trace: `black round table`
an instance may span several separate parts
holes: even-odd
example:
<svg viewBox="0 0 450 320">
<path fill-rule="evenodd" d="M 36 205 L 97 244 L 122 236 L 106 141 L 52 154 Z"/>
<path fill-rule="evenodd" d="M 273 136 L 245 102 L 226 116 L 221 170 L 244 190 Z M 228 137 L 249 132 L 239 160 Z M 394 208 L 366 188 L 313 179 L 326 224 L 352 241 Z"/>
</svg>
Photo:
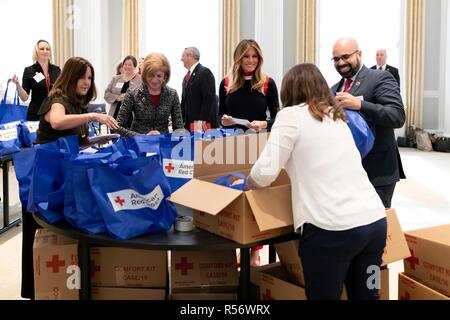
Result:
<svg viewBox="0 0 450 320">
<path fill-rule="evenodd" d="M 241 264 L 241 269 L 239 283 L 239 298 L 242 300 L 248 300 L 250 287 L 250 248 L 259 245 L 273 244 L 299 238 L 295 232 L 281 236 L 244 245 L 197 228 L 190 232 L 179 232 L 172 229 L 166 232 L 148 234 L 128 240 L 120 240 L 113 238 L 106 234 L 100 234 L 94 235 L 85 233 L 73 227 L 66 221 L 61 221 L 50 225 L 37 214 L 33 214 L 34 218 L 39 225 L 52 231 L 70 238 L 78 240 L 78 257 L 81 273 L 81 279 L 80 300 L 89 300 L 91 291 L 90 278 L 90 246 L 96 246 L 119 247 L 136 249 L 159 250 L 171 250 L 175 251 L 190 250 L 223 250 L 240 248 Z"/>
</svg>

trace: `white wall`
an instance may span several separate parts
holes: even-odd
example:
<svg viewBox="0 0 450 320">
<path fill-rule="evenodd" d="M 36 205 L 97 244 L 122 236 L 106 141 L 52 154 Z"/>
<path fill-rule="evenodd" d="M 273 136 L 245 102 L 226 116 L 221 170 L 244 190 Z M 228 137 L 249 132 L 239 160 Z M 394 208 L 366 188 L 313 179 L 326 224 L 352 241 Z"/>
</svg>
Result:
<svg viewBox="0 0 450 320">
<path fill-rule="evenodd" d="M 74 31 L 74 55 L 83 57 L 90 61 L 94 68 L 95 72 L 95 82 L 97 90 L 97 96 L 96 103 L 101 103 L 105 102 L 103 98 L 105 90 L 112 77 L 115 73 L 115 67 L 118 61 L 122 60 L 121 53 L 121 31 L 122 21 L 120 0 L 75 0 L 74 5 L 78 7 L 79 17 L 78 15 L 79 22 Z"/>
<path fill-rule="evenodd" d="M 424 92 L 423 127 L 450 136 L 450 32 L 450 24 L 448 20 L 450 16 L 450 6 L 446 0 L 433 0 L 425 2 L 425 69 Z"/>
</svg>

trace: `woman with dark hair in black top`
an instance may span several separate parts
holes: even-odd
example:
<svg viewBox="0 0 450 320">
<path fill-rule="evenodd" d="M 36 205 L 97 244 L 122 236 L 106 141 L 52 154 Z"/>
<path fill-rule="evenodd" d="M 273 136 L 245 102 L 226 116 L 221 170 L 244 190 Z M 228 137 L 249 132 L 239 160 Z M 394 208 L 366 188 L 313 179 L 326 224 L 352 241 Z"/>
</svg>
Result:
<svg viewBox="0 0 450 320">
<path fill-rule="evenodd" d="M 110 116 L 98 113 L 87 113 L 87 104 L 96 97 L 96 90 L 94 82 L 95 77 L 94 70 L 90 62 L 83 58 L 77 57 L 72 57 L 67 60 L 64 66 L 61 74 L 47 98 L 42 104 L 38 112 L 40 119 L 36 143 L 42 144 L 50 142 L 64 136 L 75 135 L 79 136 L 80 145 L 84 145 L 89 144 L 87 123 L 90 121 L 96 121 L 104 124 L 113 129 L 117 129 L 117 122 Z M 35 233 L 38 226 L 32 217 L 30 213 L 23 210 L 22 251 L 22 297 L 34 299 L 33 249 L 33 245 Z"/>
<path fill-rule="evenodd" d="M 237 46 L 234 52 L 234 63 L 232 72 L 223 79 L 219 87 L 219 111 L 222 126 L 229 128 L 236 128 L 245 130 L 252 129 L 258 132 L 263 129 L 270 130 L 274 122 L 276 114 L 279 108 L 278 90 L 274 81 L 269 76 L 262 73 L 263 56 L 260 48 L 256 41 L 252 40 L 242 40 Z M 256 267 L 260 265 L 260 260 L 259 251 L 263 246 L 252 247 L 250 265 Z M 248 121 L 246 125 L 236 123 L 235 119 L 242 119 Z M 271 115 L 268 119 L 267 109 Z"/>
<path fill-rule="evenodd" d="M 51 64 L 51 59 L 52 51 L 49 43 L 44 40 L 39 40 L 36 45 L 33 52 L 33 58 L 34 64 L 24 69 L 22 81 L 22 85 L 20 85 L 17 75 L 14 75 L 11 80 L 16 84 L 19 92 L 19 96 L 22 101 L 27 101 L 31 92 L 31 100 L 28 107 L 27 118 L 28 121 L 35 121 L 39 120 L 39 116 L 37 114 L 42 103 L 47 97 L 61 71 L 61 70 L 58 66 Z"/>
<path fill-rule="evenodd" d="M 226 76 L 222 81 L 219 87 L 219 111 L 222 126 L 240 128 L 246 130 L 250 128 L 256 131 L 263 129 L 270 130 L 279 107 L 278 91 L 275 83 L 272 78 L 262 73 L 262 69 L 263 59 L 261 50 L 258 44 L 253 40 L 242 40 L 235 49 L 234 54 L 234 62 L 232 73 Z M 249 122 L 246 126 L 236 123 L 233 118 L 248 120 Z M 271 115 L 268 120 L 267 109 Z"/>
</svg>

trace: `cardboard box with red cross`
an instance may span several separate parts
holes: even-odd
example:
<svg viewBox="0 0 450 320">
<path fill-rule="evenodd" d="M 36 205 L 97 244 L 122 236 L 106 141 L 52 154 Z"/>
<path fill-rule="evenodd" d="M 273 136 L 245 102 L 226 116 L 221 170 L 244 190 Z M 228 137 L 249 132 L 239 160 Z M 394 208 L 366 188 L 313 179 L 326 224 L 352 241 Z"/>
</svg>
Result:
<svg viewBox="0 0 450 320">
<path fill-rule="evenodd" d="M 239 284 L 235 250 L 228 250 L 224 251 L 171 251 L 170 280 L 172 294 L 185 293 L 236 293 Z"/>
<path fill-rule="evenodd" d="M 156 251 L 124 248 L 110 247 L 91 247 L 91 282 L 92 286 L 103 287 L 123 287 L 146 288 L 158 288 L 165 289 L 167 286 L 167 250 Z"/>
<path fill-rule="evenodd" d="M 194 210 L 194 222 L 197 227 L 237 242 L 242 244 L 246 244 L 283 235 L 294 231 L 293 223 L 290 180 L 285 171 L 281 171 L 280 175 L 272 185 L 266 188 L 248 191 L 241 191 L 213 183 L 216 179 L 231 173 L 239 173 L 247 175 L 267 142 L 268 132 L 249 135 L 241 135 L 208 141 L 195 141 L 195 148 L 194 177 L 171 195 L 169 200 Z"/>
<path fill-rule="evenodd" d="M 37 229 L 33 249 L 35 300 L 79 300 L 79 284 L 76 278 L 80 274 L 75 270 L 78 266 L 78 260 L 77 241 L 60 235 L 45 229 Z"/>
<path fill-rule="evenodd" d="M 449 297 L 450 295 L 450 224 L 431 227 L 405 232 L 405 236 L 410 250 L 411 256 L 404 260 L 404 265 L 405 275 L 412 278 L 429 287 Z"/>
<path fill-rule="evenodd" d="M 450 298 L 430 288 L 408 276 L 403 273 L 399 273 L 398 292 L 398 299 L 401 300 L 450 300 Z"/>
</svg>

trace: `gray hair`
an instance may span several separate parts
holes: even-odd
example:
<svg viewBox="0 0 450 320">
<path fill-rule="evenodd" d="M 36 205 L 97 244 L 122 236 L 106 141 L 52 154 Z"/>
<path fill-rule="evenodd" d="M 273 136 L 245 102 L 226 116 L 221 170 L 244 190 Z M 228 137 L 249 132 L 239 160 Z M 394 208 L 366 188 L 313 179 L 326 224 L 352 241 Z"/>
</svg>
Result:
<svg viewBox="0 0 450 320">
<path fill-rule="evenodd" d="M 185 50 L 186 51 L 192 54 L 195 60 L 198 61 L 200 60 L 200 51 L 195 47 L 189 47 L 185 48 Z"/>
</svg>

